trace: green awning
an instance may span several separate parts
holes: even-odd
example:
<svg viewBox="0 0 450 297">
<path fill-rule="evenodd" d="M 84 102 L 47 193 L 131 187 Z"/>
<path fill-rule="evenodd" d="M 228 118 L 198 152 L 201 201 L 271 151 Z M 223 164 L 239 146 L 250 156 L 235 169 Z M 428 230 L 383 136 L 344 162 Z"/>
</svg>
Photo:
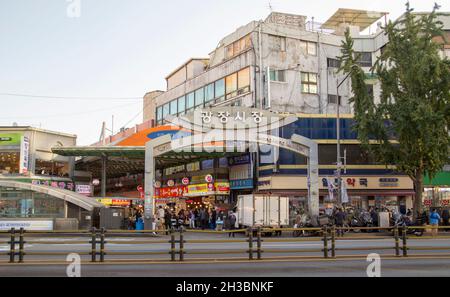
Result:
<svg viewBox="0 0 450 297">
<path fill-rule="evenodd" d="M 427 176 L 424 177 L 424 185 L 427 186 L 450 186 L 450 172 L 448 171 L 444 171 L 437 173 L 433 180 L 430 181 L 429 177 Z"/>
</svg>

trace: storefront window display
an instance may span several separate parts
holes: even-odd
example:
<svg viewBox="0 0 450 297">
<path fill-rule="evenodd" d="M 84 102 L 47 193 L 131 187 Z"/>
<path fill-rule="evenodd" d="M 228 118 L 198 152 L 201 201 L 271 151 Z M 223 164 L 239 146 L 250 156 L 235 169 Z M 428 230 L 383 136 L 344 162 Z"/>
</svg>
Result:
<svg viewBox="0 0 450 297">
<path fill-rule="evenodd" d="M 4 188 L 0 187 L 0 218 L 7 218 L 64 218 L 64 201 L 60 199 L 52 197 L 46 194 L 27 191 L 16 190 L 8 188 Z"/>
<path fill-rule="evenodd" d="M 0 152 L 0 174 L 18 174 L 19 172 L 19 166 L 20 154 L 17 152 Z"/>
</svg>

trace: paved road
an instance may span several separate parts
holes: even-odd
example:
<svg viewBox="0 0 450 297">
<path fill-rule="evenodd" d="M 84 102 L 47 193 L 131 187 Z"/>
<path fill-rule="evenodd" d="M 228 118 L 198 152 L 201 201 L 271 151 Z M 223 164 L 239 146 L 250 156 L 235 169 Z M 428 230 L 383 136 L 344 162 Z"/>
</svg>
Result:
<svg viewBox="0 0 450 297">
<path fill-rule="evenodd" d="M 365 277 L 368 263 L 364 260 L 338 260 L 331 261 L 298 262 L 294 261 L 280 262 L 243 263 L 176 264 L 120 265 L 81 265 L 81 277 L 123 277 L 127 276 L 152 277 L 156 276 L 169 277 L 274 277 Z M 450 259 L 403 259 L 401 260 L 381 260 L 381 277 L 429 277 L 450 276 Z M 39 266 L 35 265 L 0 266 L 0 277 L 11 276 L 41 276 L 62 277 L 66 276 L 66 266 L 58 265 Z"/>
<path fill-rule="evenodd" d="M 121 236 L 107 237 L 106 252 L 105 260 L 123 260 L 127 259 L 134 260 L 170 260 L 169 250 L 170 246 L 168 236 L 147 236 L 129 237 Z M 237 235 L 235 239 L 241 242 L 192 243 L 192 240 L 228 240 L 228 236 L 221 234 L 191 234 L 185 236 L 186 242 L 185 246 L 185 260 L 206 259 L 234 259 L 238 258 L 243 259 L 248 258 L 247 251 L 249 247 L 246 236 Z M 25 254 L 25 260 L 54 261 L 64 261 L 69 253 L 81 253 L 82 260 L 89 261 L 91 246 L 88 242 L 90 237 L 59 237 L 50 238 L 26 237 L 25 252 L 30 253 L 36 252 L 47 253 L 57 252 L 61 254 L 56 256 L 48 255 L 37 255 Z M 296 256 L 323 257 L 323 243 L 320 238 L 296 238 L 297 242 L 274 242 L 274 240 L 289 240 L 293 238 L 270 238 L 263 238 L 262 249 L 264 251 L 262 255 L 263 259 L 285 256 L 290 257 Z M 383 255 L 395 255 L 393 238 L 378 237 L 371 235 L 359 234 L 357 235 L 347 235 L 344 239 L 336 241 L 336 255 L 340 257 L 348 255 L 363 256 L 373 252 Z M 437 258 L 441 254 L 450 254 L 450 237 L 445 239 L 427 239 L 411 236 L 407 243 L 410 248 L 428 247 L 443 248 L 439 250 L 412 250 L 408 251 L 409 255 L 423 254 L 427 255 L 434 254 Z M 0 263 L 9 260 L 5 253 L 10 249 L 6 242 L 8 238 L 2 237 L 0 243 Z M 114 254 L 115 253 L 138 253 L 141 252 L 159 252 L 163 254 L 134 255 Z M 138 244 L 144 240 L 148 240 L 155 243 Z M 220 254 L 225 251 L 233 251 L 233 254 Z M 376 239 L 365 239 L 360 237 L 372 236 Z M 351 250 L 355 248 L 363 248 L 366 250 Z M 168 241 L 162 243 L 156 241 Z M 253 247 L 256 248 L 256 242 Z"/>
</svg>

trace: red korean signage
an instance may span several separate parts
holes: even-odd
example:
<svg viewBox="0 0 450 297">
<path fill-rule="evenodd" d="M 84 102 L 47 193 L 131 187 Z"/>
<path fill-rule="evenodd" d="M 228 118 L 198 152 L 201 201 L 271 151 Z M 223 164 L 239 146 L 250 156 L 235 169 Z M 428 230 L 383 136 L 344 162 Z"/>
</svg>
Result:
<svg viewBox="0 0 450 297">
<path fill-rule="evenodd" d="M 428 199 L 424 200 L 424 205 L 427 206 L 431 206 L 432 204 L 432 200 Z"/>
<path fill-rule="evenodd" d="M 155 189 L 155 197 L 164 198 L 171 198 L 182 197 L 186 192 L 187 194 L 187 187 L 185 186 L 173 186 L 175 187 L 170 187 Z"/>
</svg>

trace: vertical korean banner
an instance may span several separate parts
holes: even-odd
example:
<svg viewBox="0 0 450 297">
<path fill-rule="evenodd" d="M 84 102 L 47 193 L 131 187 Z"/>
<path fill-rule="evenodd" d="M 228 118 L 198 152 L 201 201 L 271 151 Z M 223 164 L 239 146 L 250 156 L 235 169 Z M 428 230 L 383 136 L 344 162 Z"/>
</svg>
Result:
<svg viewBox="0 0 450 297">
<path fill-rule="evenodd" d="M 20 174 L 26 174 L 28 173 L 29 163 L 29 148 L 30 142 L 29 144 L 29 139 L 27 136 L 23 136 L 21 137 L 20 156 L 20 164 L 19 170 Z"/>
</svg>

